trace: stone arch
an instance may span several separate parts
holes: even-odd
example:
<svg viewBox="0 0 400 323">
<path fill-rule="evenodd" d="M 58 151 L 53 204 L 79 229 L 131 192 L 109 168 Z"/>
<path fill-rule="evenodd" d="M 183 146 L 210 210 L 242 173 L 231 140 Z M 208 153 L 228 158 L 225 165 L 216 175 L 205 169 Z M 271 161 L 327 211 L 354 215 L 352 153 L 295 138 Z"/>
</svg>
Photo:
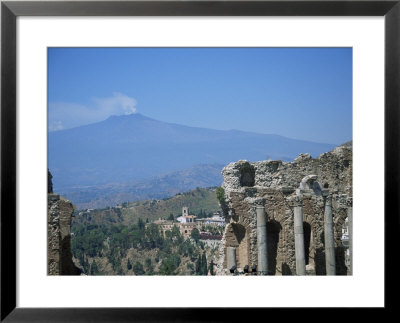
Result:
<svg viewBox="0 0 400 323">
<path fill-rule="evenodd" d="M 318 237 L 320 226 L 320 216 L 323 211 L 318 203 L 318 198 L 312 196 L 303 200 L 303 225 L 304 243 L 305 259 L 306 271 L 307 275 L 314 275 L 316 270 L 316 262 L 319 255 L 316 254 L 317 250 L 319 246 Z"/>
<path fill-rule="evenodd" d="M 266 226 L 267 230 L 267 245 L 268 267 L 268 275 L 275 275 L 277 270 L 278 259 L 278 247 L 280 239 L 280 234 L 282 227 L 279 222 L 275 220 L 272 220 L 267 222 Z"/>
<path fill-rule="evenodd" d="M 227 226 L 226 232 L 225 256 L 225 268 L 226 266 L 226 247 L 236 247 L 236 256 L 237 268 L 242 268 L 246 265 L 249 265 L 249 236 L 248 231 L 245 226 L 237 223 L 232 223 Z"/>
</svg>

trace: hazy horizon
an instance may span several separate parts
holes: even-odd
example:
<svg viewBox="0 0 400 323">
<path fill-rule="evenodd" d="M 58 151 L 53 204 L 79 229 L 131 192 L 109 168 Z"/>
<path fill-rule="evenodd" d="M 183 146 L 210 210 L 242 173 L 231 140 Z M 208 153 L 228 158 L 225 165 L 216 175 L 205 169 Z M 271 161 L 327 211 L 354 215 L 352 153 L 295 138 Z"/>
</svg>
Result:
<svg viewBox="0 0 400 323">
<path fill-rule="evenodd" d="M 87 124 L 79 125 L 74 127 L 63 129 L 61 129 L 49 130 L 50 133 L 72 129 L 80 127 L 83 127 L 92 125 L 103 122 L 113 117 L 120 117 L 132 115 L 138 115 L 157 121 L 170 124 L 173 125 L 178 125 L 187 127 L 203 129 L 221 131 L 233 131 L 249 133 L 265 135 L 274 135 L 290 139 L 319 143 L 335 145 L 336 143 L 321 142 L 314 140 L 305 140 L 301 139 L 293 138 L 286 136 L 270 133 L 262 133 L 253 131 L 249 131 L 238 129 L 226 129 L 228 130 L 213 129 L 199 126 L 195 127 L 193 127 L 186 125 L 179 124 L 172 122 L 167 122 L 162 120 L 158 120 L 154 118 L 151 118 L 140 113 L 136 113 L 121 115 L 111 115 L 105 119 L 103 120 Z M 350 139 L 338 144 L 346 143 L 345 142 L 352 140 L 352 138 L 348 138 Z"/>
</svg>

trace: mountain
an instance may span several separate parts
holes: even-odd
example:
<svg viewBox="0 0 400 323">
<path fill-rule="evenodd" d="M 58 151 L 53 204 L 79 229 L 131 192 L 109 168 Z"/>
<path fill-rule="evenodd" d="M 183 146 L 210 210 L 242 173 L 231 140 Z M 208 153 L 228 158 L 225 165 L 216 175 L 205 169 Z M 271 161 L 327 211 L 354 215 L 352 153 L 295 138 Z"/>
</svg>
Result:
<svg viewBox="0 0 400 323">
<path fill-rule="evenodd" d="M 197 165 L 185 170 L 169 173 L 165 175 L 123 183 L 111 183 L 103 185 L 78 188 L 77 187 L 66 189 L 60 193 L 73 202 L 77 209 L 102 208 L 109 206 L 114 206 L 125 202 L 150 199 L 161 199 L 170 197 L 178 193 L 188 191 L 200 187 L 211 187 L 220 186 L 223 180 L 221 172 L 224 165 L 214 164 L 212 165 Z"/>
<path fill-rule="evenodd" d="M 62 192 L 68 189 L 102 185 L 110 183 L 125 183 L 131 181 L 141 180 L 185 169 L 201 164 L 216 164 L 225 165 L 233 161 L 244 159 L 251 161 L 270 159 L 291 160 L 301 153 L 309 153 L 315 157 L 334 148 L 334 145 L 292 139 L 272 134 L 262 134 L 233 130 L 226 131 L 192 127 L 159 121 L 138 114 L 121 116 L 113 116 L 101 122 L 64 130 L 49 132 L 48 139 L 49 158 L 48 165 L 53 175 L 53 182 L 55 191 Z"/>
</svg>

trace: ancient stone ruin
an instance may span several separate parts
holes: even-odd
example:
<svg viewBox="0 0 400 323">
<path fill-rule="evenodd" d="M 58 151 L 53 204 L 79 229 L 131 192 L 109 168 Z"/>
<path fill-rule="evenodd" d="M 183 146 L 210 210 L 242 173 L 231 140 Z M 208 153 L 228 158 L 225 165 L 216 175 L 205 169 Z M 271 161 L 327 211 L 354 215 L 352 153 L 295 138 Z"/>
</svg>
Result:
<svg viewBox="0 0 400 323">
<path fill-rule="evenodd" d="M 52 187 L 51 174 L 52 173 L 48 172 L 48 250 L 48 275 L 80 275 L 80 269 L 76 267 L 72 260 L 72 255 L 70 246 L 71 242 L 71 224 L 74 208 L 71 202 L 53 193 Z"/>
<path fill-rule="evenodd" d="M 308 154 L 301 154 L 293 162 L 269 161 L 254 162 L 240 161 L 230 164 L 223 169 L 225 200 L 221 206 L 229 222 L 226 228 L 221 246 L 217 274 L 222 275 L 229 275 L 233 273 L 245 273 L 263 275 L 351 275 L 351 264 L 345 265 L 345 248 L 342 242 L 342 230 L 344 223 L 352 223 L 352 146 L 339 146 L 332 151 L 325 153 L 314 159 Z"/>
</svg>

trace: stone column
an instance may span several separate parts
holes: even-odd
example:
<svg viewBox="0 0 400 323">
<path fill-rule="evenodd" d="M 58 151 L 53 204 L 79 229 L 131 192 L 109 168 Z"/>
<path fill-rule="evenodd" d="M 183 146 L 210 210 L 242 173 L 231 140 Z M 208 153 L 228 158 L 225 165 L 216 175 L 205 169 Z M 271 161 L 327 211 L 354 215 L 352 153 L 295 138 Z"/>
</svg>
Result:
<svg viewBox="0 0 400 323">
<path fill-rule="evenodd" d="M 262 206 L 256 206 L 257 222 L 257 238 L 258 260 L 258 271 L 260 275 L 268 275 L 268 269 L 267 246 L 267 236 L 266 223 L 265 208 Z"/>
<path fill-rule="evenodd" d="M 326 273 L 328 275 L 336 275 L 335 249 L 334 240 L 334 229 L 333 225 L 332 206 L 332 196 L 328 195 L 325 199 L 324 225 L 324 233 L 325 251 Z"/>
<path fill-rule="evenodd" d="M 295 244 L 296 266 L 296 275 L 305 275 L 305 254 L 304 241 L 303 220 L 302 197 L 296 196 L 295 200 L 294 213 L 294 222 Z"/>
<path fill-rule="evenodd" d="M 348 209 L 347 210 L 348 223 L 349 237 L 349 245 L 350 259 L 350 263 L 349 274 L 352 275 L 353 271 L 353 250 L 352 245 L 353 247 L 353 222 L 352 215 L 353 217 L 352 208 L 352 198 L 350 198 L 347 202 Z"/>
<path fill-rule="evenodd" d="M 236 248 L 234 247 L 227 247 L 226 251 L 227 261 L 227 267 L 228 273 L 233 266 L 237 266 L 236 259 Z"/>
</svg>

